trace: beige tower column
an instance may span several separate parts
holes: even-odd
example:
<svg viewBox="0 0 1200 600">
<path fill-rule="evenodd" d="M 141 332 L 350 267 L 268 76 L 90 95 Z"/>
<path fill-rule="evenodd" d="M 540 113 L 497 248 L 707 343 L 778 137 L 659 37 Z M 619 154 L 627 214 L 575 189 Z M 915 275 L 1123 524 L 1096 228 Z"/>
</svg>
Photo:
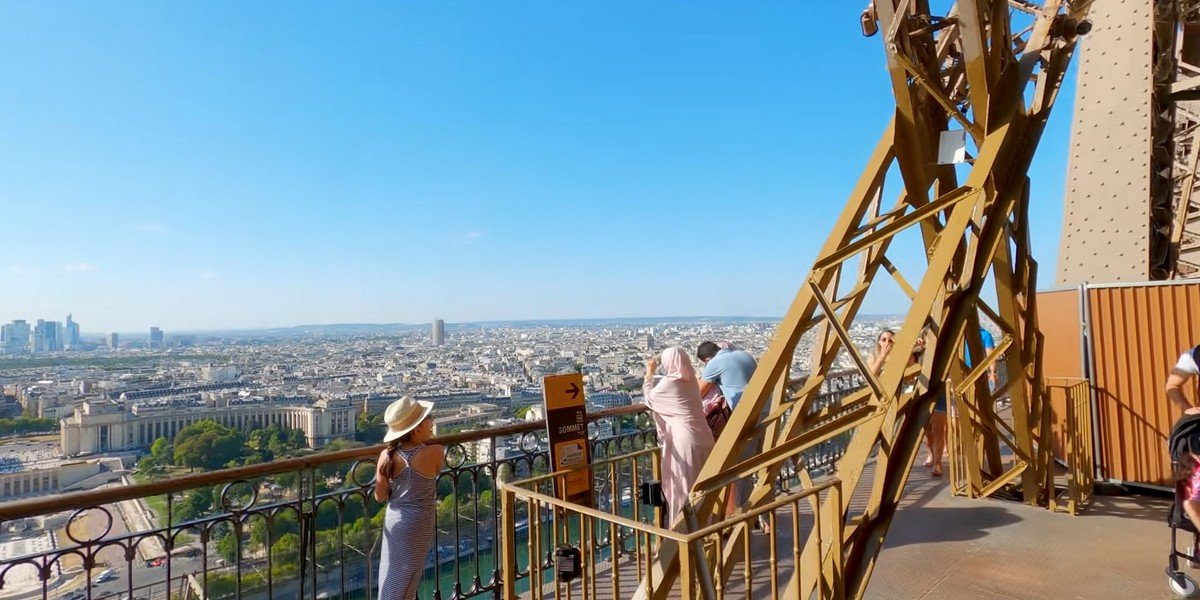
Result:
<svg viewBox="0 0 1200 600">
<path fill-rule="evenodd" d="M 1151 121 L 1153 22 L 1153 5 L 1145 0 L 1114 0 L 1094 3 L 1089 16 L 1094 25 L 1081 49 L 1071 137 L 1057 284 L 1074 285 L 1084 282 L 1145 281 L 1150 279 L 1150 261 Z"/>
<path fill-rule="evenodd" d="M 1196 24 L 1198 8 L 1194 3 L 1169 0 L 1113 0 L 1095 3 L 1090 16 L 1094 26 L 1083 48 L 1077 85 L 1057 280 L 1058 285 L 1200 277 L 1200 205 L 1194 197 L 1199 152 L 1196 137 L 1200 132 L 1200 32 Z"/>
</svg>

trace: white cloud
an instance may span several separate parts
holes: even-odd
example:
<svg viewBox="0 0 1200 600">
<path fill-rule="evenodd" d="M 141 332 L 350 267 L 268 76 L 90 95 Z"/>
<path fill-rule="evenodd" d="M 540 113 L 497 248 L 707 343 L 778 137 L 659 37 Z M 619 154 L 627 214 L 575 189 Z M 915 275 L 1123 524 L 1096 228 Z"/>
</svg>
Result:
<svg viewBox="0 0 1200 600">
<path fill-rule="evenodd" d="M 67 265 L 63 267 L 64 271 L 71 272 L 84 272 L 96 270 L 97 266 L 84 262 Z"/>
<path fill-rule="evenodd" d="M 17 275 L 21 275 L 29 273 L 28 269 L 22 266 L 12 266 L 7 269 L 9 273 Z"/>
<path fill-rule="evenodd" d="M 205 280 L 215 280 L 220 278 L 222 276 L 218 273 L 210 270 L 205 270 L 199 274 L 199 278 Z"/>
<path fill-rule="evenodd" d="M 474 240 L 482 238 L 484 234 L 479 231 L 470 231 L 466 233 L 465 232 L 464 237 L 469 240 Z"/>
</svg>

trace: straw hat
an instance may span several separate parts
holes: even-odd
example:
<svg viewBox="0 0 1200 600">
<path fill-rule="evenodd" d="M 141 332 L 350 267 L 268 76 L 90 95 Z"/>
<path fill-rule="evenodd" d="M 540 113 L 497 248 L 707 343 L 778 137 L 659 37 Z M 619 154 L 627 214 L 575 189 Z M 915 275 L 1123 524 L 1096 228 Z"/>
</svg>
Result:
<svg viewBox="0 0 1200 600">
<path fill-rule="evenodd" d="M 388 430 L 383 438 L 383 442 L 389 442 L 405 435 L 421 424 L 430 413 L 433 407 L 433 402 L 417 401 L 407 395 L 389 405 L 384 414 L 384 420 L 388 427 Z"/>
</svg>

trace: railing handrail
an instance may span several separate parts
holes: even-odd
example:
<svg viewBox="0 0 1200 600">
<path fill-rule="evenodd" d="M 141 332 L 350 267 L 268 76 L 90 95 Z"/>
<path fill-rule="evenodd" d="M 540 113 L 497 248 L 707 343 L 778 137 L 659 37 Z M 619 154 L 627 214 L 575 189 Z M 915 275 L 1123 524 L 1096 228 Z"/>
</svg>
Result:
<svg viewBox="0 0 1200 600">
<path fill-rule="evenodd" d="M 328 464 L 376 457 L 388 444 L 377 444 L 369 446 L 309 455 L 261 464 L 192 474 L 157 482 L 108 489 L 80 491 L 49 497 L 38 497 L 0 504 L 0 522 L 8 521 L 183 491 L 199 487 L 237 482 L 264 476 L 285 473 Z M 538 420 L 525 423 L 439 436 L 430 439 L 430 443 L 447 445 L 539 431 L 545 429 L 545 420 Z M 588 421 L 646 412 L 647 408 L 642 403 L 587 413 Z"/>
<path fill-rule="evenodd" d="M 666 529 L 616 514 L 573 503 L 518 486 L 531 480 L 524 480 L 500 484 L 501 493 L 507 492 L 527 500 L 535 500 L 541 503 L 618 525 L 678 542 L 689 543 L 725 529 L 734 524 L 749 520 L 778 508 L 835 487 L 840 489 L 842 481 L 836 477 L 822 483 L 806 489 L 781 496 L 770 502 L 745 512 L 737 513 L 718 522 L 693 532 L 680 532 Z M 566 471 L 560 471 L 551 475 L 559 475 L 567 473 Z M 615 457 L 611 460 L 619 459 L 624 457 Z"/>
<path fill-rule="evenodd" d="M 1048 387 L 1073 387 L 1084 383 L 1091 384 L 1089 379 L 1078 377 L 1054 376 L 1056 377 L 1042 377 L 1042 383 Z M 1060 383 L 1051 383 L 1053 382 L 1062 382 Z"/>
<path fill-rule="evenodd" d="M 659 446 L 653 446 L 629 453 L 611 457 L 598 461 L 589 463 L 585 468 L 593 469 L 617 462 L 632 459 L 646 454 L 650 454 L 658 450 Z M 509 485 L 514 486 L 528 486 L 545 481 L 567 476 L 574 471 L 571 469 L 563 469 L 556 471 L 510 482 Z"/>
</svg>

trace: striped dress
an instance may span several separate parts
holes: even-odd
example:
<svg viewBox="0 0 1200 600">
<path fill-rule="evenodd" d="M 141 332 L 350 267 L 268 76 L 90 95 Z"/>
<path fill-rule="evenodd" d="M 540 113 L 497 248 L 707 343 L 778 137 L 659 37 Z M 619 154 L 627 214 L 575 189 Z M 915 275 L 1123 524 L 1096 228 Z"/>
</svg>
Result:
<svg viewBox="0 0 1200 600">
<path fill-rule="evenodd" d="M 411 600 L 415 599 L 433 541 L 436 522 L 436 477 L 427 477 L 406 465 L 390 482 L 390 492 L 384 520 L 378 595 L 378 600 Z M 409 465 L 424 445 L 419 445 L 407 451 L 398 448 L 397 452 Z"/>
</svg>

